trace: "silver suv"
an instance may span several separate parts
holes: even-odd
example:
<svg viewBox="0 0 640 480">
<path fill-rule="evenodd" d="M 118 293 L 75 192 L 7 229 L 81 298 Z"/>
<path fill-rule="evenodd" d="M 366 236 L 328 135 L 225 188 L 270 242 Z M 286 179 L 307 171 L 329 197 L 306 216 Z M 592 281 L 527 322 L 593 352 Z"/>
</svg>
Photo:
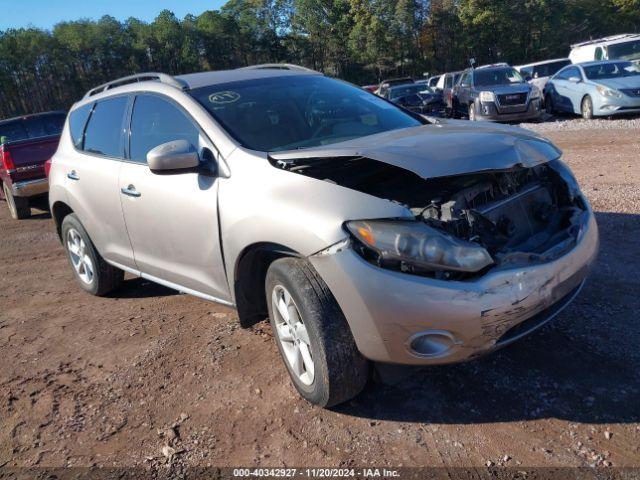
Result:
<svg viewBox="0 0 640 480">
<path fill-rule="evenodd" d="M 71 109 L 50 172 L 50 204 L 57 229 L 80 287 L 101 296 L 122 285 L 124 271 L 205 299 L 236 307 L 243 327 L 269 316 L 276 341 L 294 385 L 305 399 L 323 406 L 335 405 L 358 394 L 367 380 L 371 361 L 419 365 L 466 361 L 515 341 L 549 321 L 578 294 L 597 252 L 598 236 L 594 215 L 555 146 L 534 134 L 511 127 L 429 119 L 400 108 L 355 86 L 294 66 L 262 66 L 231 71 L 209 72 L 174 77 L 151 73 L 122 79 L 93 89 Z"/>
</svg>

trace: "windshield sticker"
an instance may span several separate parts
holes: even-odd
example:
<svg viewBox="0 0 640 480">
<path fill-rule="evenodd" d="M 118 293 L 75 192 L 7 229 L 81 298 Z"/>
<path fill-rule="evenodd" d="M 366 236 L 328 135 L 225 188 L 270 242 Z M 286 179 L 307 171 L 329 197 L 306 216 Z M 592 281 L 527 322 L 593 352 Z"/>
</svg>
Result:
<svg viewBox="0 0 640 480">
<path fill-rule="evenodd" d="M 208 96 L 210 102 L 217 105 L 224 104 L 229 104 L 238 101 L 241 97 L 239 93 L 232 91 L 224 91 L 220 92 L 216 92 Z"/>
</svg>

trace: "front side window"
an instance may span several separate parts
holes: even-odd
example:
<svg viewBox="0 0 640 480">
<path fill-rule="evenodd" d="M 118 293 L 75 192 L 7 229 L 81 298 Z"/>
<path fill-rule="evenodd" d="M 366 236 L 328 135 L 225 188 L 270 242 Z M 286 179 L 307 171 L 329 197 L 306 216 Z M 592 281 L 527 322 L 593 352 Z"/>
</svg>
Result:
<svg viewBox="0 0 640 480">
<path fill-rule="evenodd" d="M 116 97 L 98 101 L 89 120 L 86 130 L 83 150 L 87 152 L 117 158 L 122 158 L 123 148 L 123 121 L 128 101 L 128 97 Z"/>
<path fill-rule="evenodd" d="M 199 130 L 183 111 L 171 102 L 156 95 L 141 95 L 136 97 L 133 109 L 131 124 L 130 151 L 130 160 L 140 163 L 146 163 L 147 153 L 154 148 L 165 143 L 177 140 L 186 140 L 197 149 L 199 142 Z"/>
<path fill-rule="evenodd" d="M 394 105 L 378 97 L 346 83 L 317 75 L 297 75 L 291 76 L 255 79 L 203 87 L 190 92 L 225 130 L 241 144 L 250 149 L 267 152 L 306 148 L 336 143 L 392 130 L 422 125 L 420 120 Z"/>
<path fill-rule="evenodd" d="M 521 83 L 525 82 L 518 71 L 511 67 L 506 67 L 504 68 L 478 69 L 474 70 L 474 85 L 482 87 L 487 86 L 508 85 Z"/>
</svg>

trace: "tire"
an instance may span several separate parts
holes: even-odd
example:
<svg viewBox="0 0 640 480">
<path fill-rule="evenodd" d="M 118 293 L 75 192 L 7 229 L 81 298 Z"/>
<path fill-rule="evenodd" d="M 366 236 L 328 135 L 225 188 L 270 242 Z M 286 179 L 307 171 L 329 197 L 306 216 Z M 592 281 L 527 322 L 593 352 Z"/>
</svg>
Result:
<svg viewBox="0 0 640 480">
<path fill-rule="evenodd" d="M 550 115 L 554 115 L 555 114 L 555 110 L 552 96 L 548 93 L 545 97 L 545 109 L 546 113 Z"/>
<path fill-rule="evenodd" d="M 291 258 L 283 258 L 273 262 L 268 270 L 265 283 L 269 316 L 276 343 L 295 387 L 303 398 L 316 405 L 330 407 L 349 400 L 360 393 L 368 380 L 369 363 L 359 352 L 342 311 L 325 283 L 306 260 Z M 288 308 L 277 308 L 284 303 Z"/>
<path fill-rule="evenodd" d="M 469 105 L 468 114 L 469 121 L 477 121 L 475 109 L 475 105 L 472 103 Z"/>
<path fill-rule="evenodd" d="M 581 103 L 581 112 L 583 119 L 588 120 L 593 119 L 593 103 L 591 97 L 588 95 L 583 98 L 583 99 Z"/>
<path fill-rule="evenodd" d="M 12 218 L 16 220 L 28 219 L 31 215 L 31 210 L 28 198 L 18 197 L 14 197 L 7 185 L 3 182 L 3 190 L 6 201 Z"/>
<path fill-rule="evenodd" d="M 75 214 L 69 214 L 63 220 L 61 230 L 63 245 L 76 279 L 81 287 L 87 292 L 96 296 L 103 296 L 117 288 L 122 284 L 124 277 L 124 272 L 106 263 L 96 250 L 88 234 Z"/>
</svg>

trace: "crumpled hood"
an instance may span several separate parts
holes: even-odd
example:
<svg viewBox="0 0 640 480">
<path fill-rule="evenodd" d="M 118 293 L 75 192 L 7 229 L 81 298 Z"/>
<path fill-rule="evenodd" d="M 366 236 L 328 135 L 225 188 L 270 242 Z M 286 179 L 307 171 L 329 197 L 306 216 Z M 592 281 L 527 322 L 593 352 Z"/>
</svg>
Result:
<svg viewBox="0 0 640 480">
<path fill-rule="evenodd" d="M 270 154 L 271 159 L 285 161 L 290 160 L 335 157 L 365 157 L 406 169 L 425 179 L 491 170 L 509 169 L 516 166 L 531 167 L 561 157 L 561 151 L 548 141 L 527 130 L 496 124 L 471 123 L 463 121 L 439 120 L 434 124 L 392 131 L 325 146 Z"/>
</svg>

